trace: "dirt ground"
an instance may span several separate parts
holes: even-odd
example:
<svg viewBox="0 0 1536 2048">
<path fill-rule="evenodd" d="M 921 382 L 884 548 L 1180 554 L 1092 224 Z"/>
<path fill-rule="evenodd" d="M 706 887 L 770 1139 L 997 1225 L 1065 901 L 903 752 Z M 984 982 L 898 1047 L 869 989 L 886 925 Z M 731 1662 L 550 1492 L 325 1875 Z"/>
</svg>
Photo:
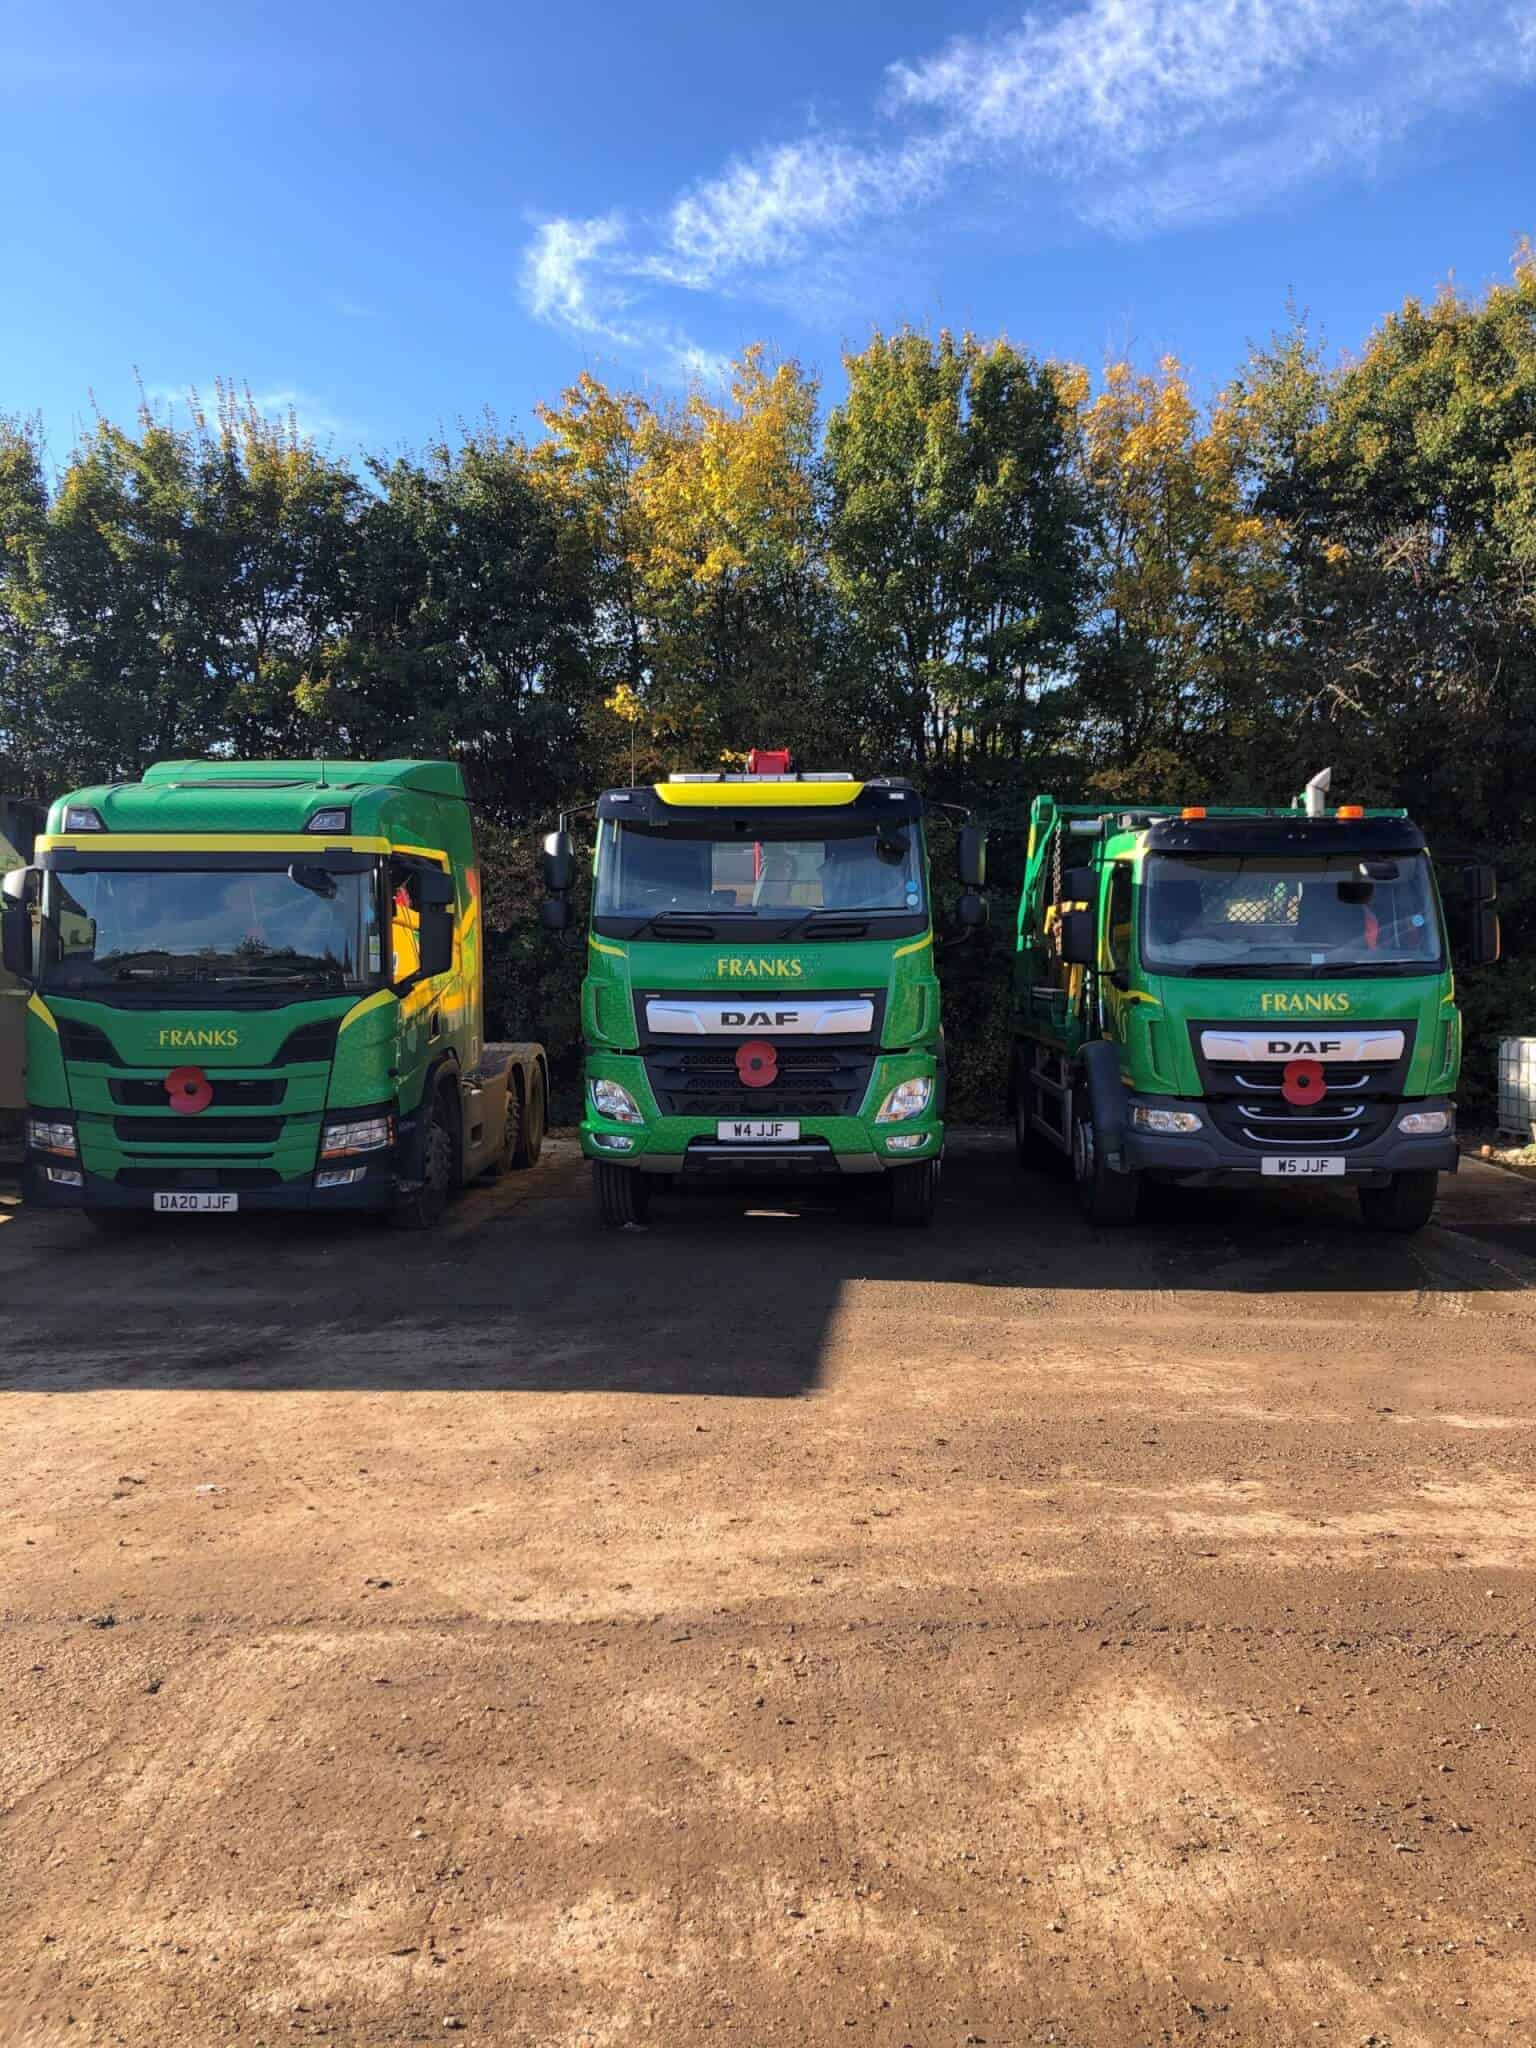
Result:
<svg viewBox="0 0 1536 2048">
<path fill-rule="evenodd" d="M 472 2040 L 501 2044 L 1147 2044 L 1524 2042 L 1535 2037 L 1536 1187 L 1473 1161 L 1448 1191 L 1440 1224 L 1407 1243 L 1363 1236 L 1347 1196 L 1172 1197 L 1133 1235 L 1090 1231 L 1060 1186 L 1017 1171 L 1001 1138 L 953 1155 L 939 1227 L 895 1235 L 854 1206 L 749 1196 L 665 1202 L 650 1232 L 601 1236 L 568 1139 L 531 1175 L 470 1195 L 433 1239 L 372 1228 L 185 1218 L 114 1243 L 76 1221 L 0 1207 L 0 1810 L 0 2041 L 165 2048 Z"/>
</svg>

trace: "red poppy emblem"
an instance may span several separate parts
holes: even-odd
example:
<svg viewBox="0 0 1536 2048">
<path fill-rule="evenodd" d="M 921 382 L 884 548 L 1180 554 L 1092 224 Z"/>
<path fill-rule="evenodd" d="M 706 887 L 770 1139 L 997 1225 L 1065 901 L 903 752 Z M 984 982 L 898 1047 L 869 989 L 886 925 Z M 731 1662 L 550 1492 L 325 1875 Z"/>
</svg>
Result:
<svg viewBox="0 0 1536 2048">
<path fill-rule="evenodd" d="M 213 1099 L 213 1087 L 202 1069 L 196 1066 L 183 1066 L 171 1071 L 166 1077 L 163 1084 L 169 1098 L 171 1108 L 178 1114 L 191 1115 L 199 1113 L 207 1108 Z"/>
<path fill-rule="evenodd" d="M 1327 1091 L 1326 1075 L 1322 1064 L 1315 1059 L 1299 1058 L 1291 1061 L 1283 1068 L 1282 1093 L 1286 1101 L 1297 1107 L 1308 1107 L 1319 1101 Z"/>
<path fill-rule="evenodd" d="M 770 1042 L 758 1040 L 745 1043 L 738 1049 L 735 1057 L 738 1074 L 743 1085 L 750 1088 L 757 1088 L 769 1085 L 776 1080 L 778 1071 L 776 1048 Z"/>
</svg>

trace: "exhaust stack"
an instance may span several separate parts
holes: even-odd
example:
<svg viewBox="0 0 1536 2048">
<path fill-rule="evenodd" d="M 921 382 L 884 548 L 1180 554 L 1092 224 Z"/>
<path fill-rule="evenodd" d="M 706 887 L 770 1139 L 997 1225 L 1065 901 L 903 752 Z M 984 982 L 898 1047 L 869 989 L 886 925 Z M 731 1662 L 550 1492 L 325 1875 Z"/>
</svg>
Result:
<svg viewBox="0 0 1536 2048">
<path fill-rule="evenodd" d="M 1306 786 L 1304 793 L 1305 815 L 1309 818 L 1319 818 L 1325 814 L 1325 799 L 1331 784 L 1331 768 L 1325 767 L 1312 777 Z"/>
</svg>

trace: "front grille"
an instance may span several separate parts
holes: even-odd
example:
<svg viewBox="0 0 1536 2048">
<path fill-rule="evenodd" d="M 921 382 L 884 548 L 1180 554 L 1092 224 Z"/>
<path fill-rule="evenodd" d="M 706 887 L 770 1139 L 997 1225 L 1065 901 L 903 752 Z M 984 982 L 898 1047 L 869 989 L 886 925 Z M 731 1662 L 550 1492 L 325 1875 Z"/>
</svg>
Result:
<svg viewBox="0 0 1536 2048">
<path fill-rule="evenodd" d="M 281 1119 L 217 1117 L 201 1114 L 188 1116 L 120 1117 L 114 1120 L 114 1133 L 121 1144 L 139 1149 L 184 1144 L 211 1145 L 215 1144 L 274 1145 L 284 1130 Z"/>
<path fill-rule="evenodd" d="M 1343 1064 L 1325 1063 L 1326 1092 L 1317 1102 L 1304 1105 L 1289 1104 L 1282 1093 L 1286 1060 L 1207 1060 L 1202 1049 L 1203 1034 L 1253 1029 L 1252 1022 L 1227 1024 L 1201 1019 L 1188 1026 L 1209 1114 L 1218 1132 L 1238 1145 L 1260 1152 L 1273 1149 L 1319 1151 L 1358 1149 L 1386 1135 L 1400 1109 L 1414 1038 L 1413 1022 L 1384 1024 L 1381 1028 L 1403 1031 L 1404 1050 L 1397 1060 Z"/>
<path fill-rule="evenodd" d="M 251 1190 L 280 1185 L 283 1177 L 273 1168 L 223 1168 L 193 1169 L 162 1166 L 123 1168 L 115 1177 L 117 1186 L 166 1191 L 193 1191 L 216 1192 Z"/>
<path fill-rule="evenodd" d="M 874 1047 L 792 1044 L 776 1040 L 777 1078 L 763 1087 L 747 1088 L 741 1084 L 736 1064 L 737 1045 L 733 1042 L 701 1049 L 697 1046 L 651 1046 L 644 1055 L 647 1076 L 662 1114 L 727 1118 L 764 1117 L 851 1116 L 858 1112 L 868 1088 L 875 1056 Z"/>
<path fill-rule="evenodd" d="M 282 1101 L 287 1085 L 285 1080 L 232 1080 L 209 1075 L 212 1092 L 212 1106 L 226 1108 L 273 1107 Z M 167 1105 L 167 1092 L 161 1080 L 117 1079 L 110 1079 L 109 1088 L 113 1101 L 123 1107 L 156 1108 L 164 1109 Z"/>
</svg>

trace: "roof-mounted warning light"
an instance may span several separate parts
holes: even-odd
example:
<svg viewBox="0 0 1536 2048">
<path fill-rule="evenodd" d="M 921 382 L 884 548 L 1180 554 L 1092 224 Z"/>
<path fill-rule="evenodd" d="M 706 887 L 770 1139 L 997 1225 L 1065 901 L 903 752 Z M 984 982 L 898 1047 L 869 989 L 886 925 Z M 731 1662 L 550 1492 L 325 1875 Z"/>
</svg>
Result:
<svg viewBox="0 0 1536 2048">
<path fill-rule="evenodd" d="M 1206 818 L 1207 814 L 1206 806 L 1186 806 L 1181 809 L 1180 816 L 1182 820 L 1201 820 Z"/>
<path fill-rule="evenodd" d="M 1336 815 L 1339 820 L 1358 820 L 1364 818 L 1364 810 L 1363 806 L 1351 804 L 1337 807 Z"/>
<path fill-rule="evenodd" d="M 752 776 L 785 776 L 790 773 L 792 758 L 790 749 L 769 749 L 753 748 L 748 752 L 747 773 Z"/>
</svg>

